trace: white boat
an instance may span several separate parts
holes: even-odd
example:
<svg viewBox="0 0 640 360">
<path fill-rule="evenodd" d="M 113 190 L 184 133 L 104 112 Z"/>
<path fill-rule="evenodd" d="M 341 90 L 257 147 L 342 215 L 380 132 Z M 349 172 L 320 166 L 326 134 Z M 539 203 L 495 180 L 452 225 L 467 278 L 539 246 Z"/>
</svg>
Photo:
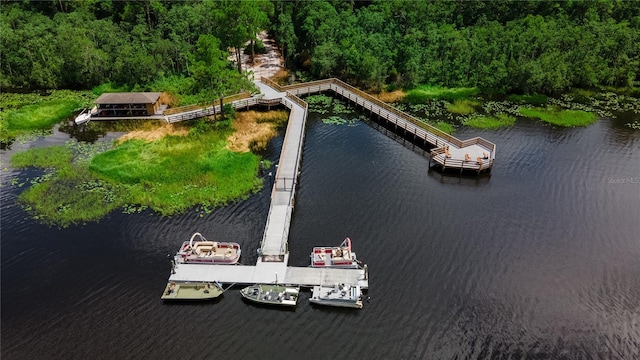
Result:
<svg viewBox="0 0 640 360">
<path fill-rule="evenodd" d="M 241 295 L 246 299 L 261 304 L 285 306 L 295 306 L 299 296 L 299 287 L 295 287 L 271 284 L 258 284 L 246 287 L 241 290 Z"/>
<path fill-rule="evenodd" d="M 330 306 L 354 308 L 362 308 L 363 306 L 361 289 L 359 285 L 352 285 L 341 283 L 343 284 L 328 285 L 314 286 L 312 296 L 309 300 L 312 303 Z"/>
<path fill-rule="evenodd" d="M 178 264 L 182 263 L 191 264 L 214 264 L 218 265 L 231 264 L 237 264 L 241 254 L 240 244 L 233 242 L 223 242 L 209 241 L 205 238 L 200 233 L 196 232 L 192 236 L 190 240 L 183 243 L 175 257 L 175 262 Z M 197 236 L 200 240 L 193 241 Z"/>
<path fill-rule="evenodd" d="M 314 247 L 310 256 L 311 258 L 311 267 L 353 268 L 361 268 L 361 262 L 357 260 L 356 255 L 351 248 L 351 241 L 348 236 L 338 247 Z"/>
<path fill-rule="evenodd" d="M 207 300 L 216 298 L 224 292 L 221 285 L 217 283 L 199 282 L 169 282 L 166 287 L 161 298 L 163 300 Z"/>
<path fill-rule="evenodd" d="M 85 108 L 81 113 L 77 115 L 74 121 L 76 125 L 79 125 L 87 123 L 90 119 L 92 115 L 92 112 L 87 108 Z"/>
</svg>

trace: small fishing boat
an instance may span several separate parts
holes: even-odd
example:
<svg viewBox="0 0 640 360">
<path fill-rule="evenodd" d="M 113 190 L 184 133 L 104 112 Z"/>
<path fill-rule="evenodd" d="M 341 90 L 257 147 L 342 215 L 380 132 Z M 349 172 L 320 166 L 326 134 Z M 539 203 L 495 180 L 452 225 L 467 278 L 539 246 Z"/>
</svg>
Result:
<svg viewBox="0 0 640 360">
<path fill-rule="evenodd" d="M 314 286 L 313 289 L 312 296 L 309 301 L 316 304 L 340 307 L 357 308 L 362 308 L 363 306 L 361 289 L 359 285 L 351 285 L 342 283 L 342 284 Z"/>
<path fill-rule="evenodd" d="M 192 236 L 190 240 L 183 243 L 180 249 L 175 256 L 175 260 L 177 264 L 183 263 L 190 264 L 237 264 L 241 254 L 240 244 L 233 242 L 223 242 L 209 241 L 205 238 L 200 233 L 196 232 Z M 197 236 L 200 240 L 194 241 Z"/>
<path fill-rule="evenodd" d="M 199 282 L 169 282 L 166 287 L 161 299 L 164 300 L 207 300 L 216 298 L 224 292 L 221 285 L 219 283 Z"/>
<path fill-rule="evenodd" d="M 87 123 L 90 119 L 92 115 L 91 111 L 87 108 L 85 108 L 81 113 L 77 115 L 74 121 L 76 125 L 81 125 Z"/>
<path fill-rule="evenodd" d="M 255 284 L 257 285 L 248 286 L 241 290 L 241 295 L 246 299 L 250 301 L 262 304 L 285 306 L 295 306 L 299 296 L 299 287 L 294 287 L 271 284 Z"/>
<path fill-rule="evenodd" d="M 356 255 L 351 248 L 351 241 L 348 236 L 338 247 L 314 247 L 310 256 L 311 258 L 311 267 L 353 268 L 361 268 L 361 262 L 357 260 Z"/>
</svg>

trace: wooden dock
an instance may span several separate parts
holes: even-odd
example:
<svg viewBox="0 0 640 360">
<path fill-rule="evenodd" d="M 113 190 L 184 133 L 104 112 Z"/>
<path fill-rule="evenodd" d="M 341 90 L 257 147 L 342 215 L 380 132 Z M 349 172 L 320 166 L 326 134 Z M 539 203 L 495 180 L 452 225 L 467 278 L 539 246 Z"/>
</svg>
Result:
<svg viewBox="0 0 640 360">
<path fill-rule="evenodd" d="M 291 110 L 277 170 L 273 182 L 270 207 L 256 265 L 218 265 L 176 264 L 168 281 L 202 281 L 209 282 L 216 281 L 227 284 L 277 283 L 289 285 L 308 286 L 342 283 L 358 284 L 364 289 L 368 289 L 368 270 L 365 264 L 364 269 L 335 269 L 288 266 L 288 239 L 302 154 L 308 105 L 297 96 L 327 91 L 332 91 L 386 122 L 406 137 L 412 137 L 412 141 L 422 141 L 435 147 L 430 152 L 430 160 L 446 168 L 479 171 L 491 169 L 495 156 L 495 144 L 478 137 L 462 141 L 431 126 L 337 79 L 330 79 L 288 86 L 281 86 L 265 78 L 255 83 L 262 92 L 258 96 L 232 101 L 233 106 L 238 109 L 254 106 L 272 106 L 283 105 Z M 168 123 L 210 115 L 219 110 L 212 107 L 170 115 Z"/>
<path fill-rule="evenodd" d="M 363 289 L 368 289 L 368 274 L 366 269 L 331 269 L 304 267 L 288 267 L 288 245 L 289 229 L 295 201 L 295 195 L 302 154 L 308 105 L 294 94 L 278 91 L 260 82 L 256 82 L 261 91 L 261 96 L 233 101 L 234 108 L 248 107 L 256 105 L 269 106 L 283 105 L 290 109 L 290 113 L 279 162 L 272 189 L 270 207 L 259 251 L 259 256 L 255 266 L 241 265 L 219 265 L 179 264 L 175 266 L 169 280 L 178 282 L 191 281 L 216 281 L 226 284 L 278 283 L 288 285 L 309 286 L 339 283 L 359 284 Z M 175 114 L 172 121 L 181 121 L 204 113 L 204 109 L 187 114 Z"/>
<path fill-rule="evenodd" d="M 455 169 L 461 172 L 466 170 L 479 172 L 491 169 L 494 163 L 496 152 L 496 145 L 482 138 L 477 137 L 463 141 L 436 128 L 406 113 L 401 111 L 366 93 L 338 79 L 328 79 L 286 86 L 280 86 L 267 79 L 261 79 L 279 91 L 302 96 L 322 92 L 331 91 L 359 107 L 363 110 L 383 121 L 397 133 L 415 143 L 420 143 L 426 147 L 434 147 L 430 151 L 430 161 L 444 169 Z M 449 156 L 445 155 L 448 150 Z"/>
</svg>

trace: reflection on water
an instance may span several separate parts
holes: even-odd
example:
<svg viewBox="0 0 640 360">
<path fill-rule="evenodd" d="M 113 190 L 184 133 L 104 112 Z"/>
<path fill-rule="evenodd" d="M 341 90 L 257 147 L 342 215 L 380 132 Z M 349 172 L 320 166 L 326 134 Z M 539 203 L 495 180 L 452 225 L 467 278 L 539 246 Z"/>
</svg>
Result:
<svg viewBox="0 0 640 360">
<path fill-rule="evenodd" d="M 219 302 L 166 305 L 159 300 L 170 270 L 169 255 L 196 230 L 210 239 L 239 242 L 243 250 L 242 264 L 253 264 L 268 212 L 270 195 L 266 189 L 244 201 L 224 207 L 202 217 L 196 211 L 166 219 L 152 213 L 126 215 L 115 212 L 101 221 L 63 230 L 39 225 L 14 203 L 21 188 L 7 184 L 8 178 L 25 172 L 3 171 L 1 199 L 2 359 L 215 358 L 299 359 L 301 352 L 308 358 L 443 359 L 484 359 L 507 358 L 563 359 L 601 358 L 632 359 L 640 357 L 640 224 L 640 183 L 610 180 L 640 178 L 640 132 L 615 125 L 606 118 L 584 129 L 561 129 L 530 120 L 519 120 L 514 127 L 497 131 L 459 130 L 459 139 L 481 136 L 498 144 L 496 164 L 490 174 L 462 177 L 428 168 L 428 158 L 366 125 L 348 126 L 326 125 L 313 116 L 308 125 L 300 182 L 290 237 L 291 266 L 307 266 L 312 246 L 339 244 L 346 235 L 352 238 L 355 252 L 370 268 L 370 300 L 362 310 L 350 311 L 313 307 L 307 301 L 311 293 L 303 292 L 295 311 L 275 311 L 246 304 L 236 289 L 229 290 Z M 264 155 L 275 162 L 283 139 L 277 138 Z M 54 142 L 56 135 L 38 144 Z"/>
</svg>

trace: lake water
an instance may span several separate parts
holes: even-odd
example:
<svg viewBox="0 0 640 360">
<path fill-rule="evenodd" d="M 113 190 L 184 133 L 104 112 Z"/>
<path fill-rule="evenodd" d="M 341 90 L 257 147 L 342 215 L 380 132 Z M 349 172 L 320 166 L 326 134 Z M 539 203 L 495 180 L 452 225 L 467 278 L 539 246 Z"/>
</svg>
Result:
<svg viewBox="0 0 640 360">
<path fill-rule="evenodd" d="M 563 129 L 520 118 L 512 128 L 496 131 L 460 129 L 456 135 L 463 140 L 479 135 L 497 144 L 496 164 L 490 174 L 462 177 L 428 169 L 428 159 L 362 122 L 352 126 L 323 124 L 316 115 L 309 120 L 297 200 L 290 235 L 290 266 L 307 266 L 312 246 L 336 245 L 349 235 L 359 258 L 369 265 L 370 285 L 364 310 L 313 307 L 308 303 L 309 291 L 304 292 L 294 311 L 257 307 L 243 301 L 236 289 L 209 303 L 165 304 L 159 299 L 170 272 L 169 256 L 197 230 L 209 238 L 240 242 L 243 252 L 242 264 L 254 264 L 269 206 L 269 193 L 266 189 L 243 202 L 222 208 L 202 217 L 195 212 L 166 219 L 151 213 L 128 215 L 115 212 L 100 222 L 60 229 L 39 225 L 14 203 L 22 188 L 8 184 L 9 177 L 30 175 L 28 171 L 3 170 L 1 194 L 1 359 L 512 359 L 640 359 L 640 133 L 623 126 L 628 119 L 602 119 L 587 128 Z M 277 138 L 266 152 L 266 158 L 277 160 L 282 138 Z M 58 133 L 35 144 L 65 142 L 69 135 Z M 2 152 L 3 167 L 7 167 L 9 153 L 33 145 L 29 143 Z"/>
</svg>

